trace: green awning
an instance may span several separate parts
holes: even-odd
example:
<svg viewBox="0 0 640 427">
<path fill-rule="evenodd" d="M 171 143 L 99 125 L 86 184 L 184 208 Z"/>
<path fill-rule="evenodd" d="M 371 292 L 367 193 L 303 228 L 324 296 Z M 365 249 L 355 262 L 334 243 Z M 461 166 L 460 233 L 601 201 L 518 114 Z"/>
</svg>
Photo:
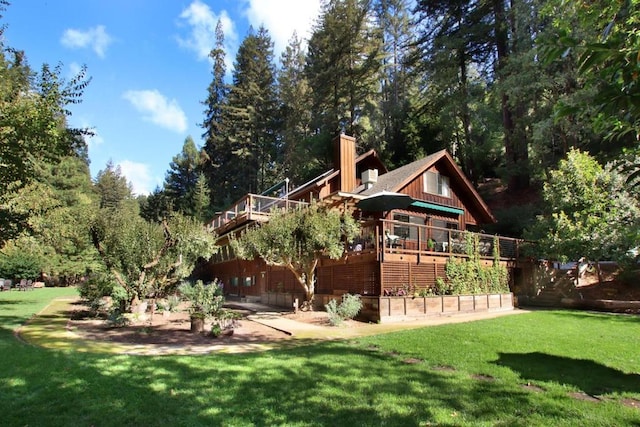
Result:
<svg viewBox="0 0 640 427">
<path fill-rule="evenodd" d="M 462 209 L 451 207 L 435 204 L 416 200 L 411 203 L 411 206 L 429 209 L 435 210 L 443 212 L 450 213 L 458 215 L 462 215 L 464 212 Z"/>
</svg>

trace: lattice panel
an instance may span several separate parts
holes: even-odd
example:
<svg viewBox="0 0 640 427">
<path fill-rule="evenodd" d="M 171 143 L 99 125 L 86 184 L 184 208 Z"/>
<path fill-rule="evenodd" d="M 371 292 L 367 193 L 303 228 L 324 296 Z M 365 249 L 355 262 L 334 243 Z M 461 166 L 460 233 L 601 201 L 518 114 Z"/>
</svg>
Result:
<svg viewBox="0 0 640 427">
<path fill-rule="evenodd" d="M 410 283 L 410 276 L 409 271 L 410 263 L 388 262 L 383 263 L 383 282 L 383 288 L 392 288 L 401 287 Z"/>
<path fill-rule="evenodd" d="M 333 290 L 332 281 L 332 276 L 331 267 L 318 267 L 316 273 L 317 274 L 316 291 L 319 294 L 332 294 Z"/>
</svg>

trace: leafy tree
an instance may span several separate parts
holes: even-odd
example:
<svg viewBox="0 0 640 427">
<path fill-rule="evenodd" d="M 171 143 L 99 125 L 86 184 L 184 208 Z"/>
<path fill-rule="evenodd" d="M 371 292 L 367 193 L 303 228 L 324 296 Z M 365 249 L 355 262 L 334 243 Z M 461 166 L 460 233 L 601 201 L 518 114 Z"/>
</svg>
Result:
<svg viewBox="0 0 640 427">
<path fill-rule="evenodd" d="M 71 285 L 96 267 L 96 257 L 88 235 L 88 227 L 92 213 L 96 206 L 88 166 L 83 160 L 77 157 L 63 157 L 58 164 L 40 163 L 34 166 L 34 175 L 28 184 L 4 195 L 5 207 L 14 217 L 23 217 L 26 226 L 16 238 L 20 242 L 29 239 L 37 242 L 41 273 L 47 280 Z"/>
<path fill-rule="evenodd" d="M 291 271 L 305 292 L 306 299 L 301 308 L 311 310 L 313 306 L 316 279 L 315 270 L 319 260 L 323 257 L 334 259 L 340 258 L 344 251 L 344 243 L 353 239 L 358 231 L 358 225 L 350 215 L 312 205 L 308 207 L 298 208 L 290 211 L 278 210 L 272 211 L 269 222 L 249 230 L 238 238 L 231 240 L 232 248 L 239 258 L 246 259 L 262 258 L 268 265 L 281 266 Z"/>
<path fill-rule="evenodd" d="M 543 196 L 548 209 L 527 236 L 538 241 L 536 249 L 542 255 L 551 259 L 568 260 L 577 260 L 582 257 L 595 262 L 610 260 L 625 261 L 631 249 L 637 246 L 640 217 L 640 206 L 637 198 L 630 194 L 625 184 L 625 177 L 610 165 L 604 168 L 589 154 L 571 149 L 566 160 L 561 161 L 557 170 L 551 171 L 549 182 L 544 185 Z"/>
<path fill-rule="evenodd" d="M 52 69 L 47 64 L 43 65 L 40 73 L 34 73 L 28 65 L 24 52 L 8 48 L 0 40 L 0 227 L 3 231 L 0 242 L 16 237 L 28 227 L 29 212 L 18 213 L 10 205 L 10 199 L 23 187 L 32 182 L 42 164 L 55 164 L 66 156 L 75 156 L 86 160 L 86 145 L 83 138 L 89 131 L 67 127 L 66 119 L 70 114 L 67 108 L 70 104 L 80 103 L 84 90 L 89 82 L 84 68 L 68 82 L 60 77 L 61 65 Z"/>
<path fill-rule="evenodd" d="M 43 65 L 40 73 L 33 74 L 27 64 L 23 52 L 13 51 L 13 60 L 10 64 L 3 54 L 0 60 L 0 78 L 3 82 L 0 86 L 0 142 L 0 158 L 2 162 L 0 169 L 0 194 L 7 190 L 7 186 L 13 183 L 27 184 L 33 172 L 33 165 L 42 161 L 52 163 L 62 156 L 75 155 L 86 158 L 86 145 L 82 137 L 89 132 L 67 127 L 66 120 L 70 113 L 66 106 L 80 102 L 84 90 L 90 81 L 85 78 L 85 67 L 67 83 L 60 77 L 61 65 L 51 69 L 47 64 Z"/>
<path fill-rule="evenodd" d="M 45 260 L 43 252 L 40 245 L 33 237 L 23 236 L 22 237 L 8 242 L 4 246 L 0 252 L 0 277 L 11 279 L 15 281 L 23 279 L 30 279 L 32 280 L 40 278 Z"/>
<path fill-rule="evenodd" d="M 92 241 L 99 254 L 102 261 L 120 287 L 113 292 L 123 291 L 126 296 L 120 303 L 120 310 L 125 311 L 130 309 L 143 299 L 164 297 L 176 287 L 180 281 L 189 275 L 200 258 L 208 259 L 215 251 L 215 240 L 213 235 L 205 230 L 200 222 L 177 214 L 165 220 L 160 224 L 145 222 L 130 205 L 122 205 L 116 208 L 101 209 L 91 227 Z"/>
<path fill-rule="evenodd" d="M 628 136 L 627 141 L 637 141 L 640 130 L 640 87 L 637 70 L 640 65 L 640 59 L 637 54 L 640 47 L 640 32 L 637 27 L 640 22 L 639 2 L 635 0 L 614 1 L 604 0 L 594 2 L 590 7 L 584 7 L 579 3 L 570 3 L 548 0 L 545 5 L 547 14 L 553 22 L 554 39 L 549 38 L 543 41 L 548 60 L 575 55 L 579 73 L 586 85 L 597 89 L 592 98 L 576 107 L 566 103 L 559 105 L 558 112 L 562 116 L 577 114 L 582 114 L 581 109 L 590 113 L 589 102 L 598 108 L 599 114 L 592 117 L 595 127 L 607 132 L 610 138 L 624 138 Z M 570 15 L 574 19 L 567 19 Z"/>
</svg>

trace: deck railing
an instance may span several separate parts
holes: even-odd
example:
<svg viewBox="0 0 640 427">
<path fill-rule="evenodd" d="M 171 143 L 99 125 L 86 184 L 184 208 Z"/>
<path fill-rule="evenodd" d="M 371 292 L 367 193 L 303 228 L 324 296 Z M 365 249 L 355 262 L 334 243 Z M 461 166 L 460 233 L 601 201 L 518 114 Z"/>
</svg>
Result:
<svg viewBox="0 0 640 427">
<path fill-rule="evenodd" d="M 360 235 L 349 243 L 348 251 L 375 251 L 382 254 L 389 253 L 446 255 L 465 255 L 467 251 L 467 236 L 477 237 L 477 246 L 478 254 L 483 258 L 493 258 L 495 253 L 501 259 L 515 259 L 519 257 L 519 250 L 520 240 L 512 238 L 452 229 L 388 220 L 377 222 L 370 222 L 362 224 Z"/>
<path fill-rule="evenodd" d="M 284 209 L 288 210 L 294 207 L 307 205 L 307 203 L 288 199 L 263 196 L 251 194 L 248 194 L 233 205 L 224 211 L 217 214 L 208 225 L 209 230 L 217 230 L 222 227 L 231 222 L 245 219 L 248 220 L 254 220 L 258 217 L 264 217 L 269 215 L 273 209 Z"/>
</svg>

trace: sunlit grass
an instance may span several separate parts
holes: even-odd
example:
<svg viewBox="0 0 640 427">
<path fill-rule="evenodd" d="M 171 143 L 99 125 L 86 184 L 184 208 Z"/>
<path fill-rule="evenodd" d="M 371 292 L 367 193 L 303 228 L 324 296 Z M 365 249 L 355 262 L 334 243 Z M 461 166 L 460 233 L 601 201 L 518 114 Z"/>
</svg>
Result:
<svg viewBox="0 0 640 427">
<path fill-rule="evenodd" d="M 0 394 L 3 400 L 1 425 L 173 425 L 238 425 L 337 426 L 516 425 L 635 425 L 640 418 L 640 410 L 626 405 L 624 399 L 640 400 L 640 362 L 637 349 L 640 343 L 640 319 L 636 317 L 565 311 L 547 311 L 462 324 L 440 326 L 338 342 L 332 342 L 253 353 L 150 357 L 77 352 L 70 349 L 48 350 L 18 342 L 11 331 L 39 311 L 58 290 L 46 295 L 35 292 L 0 296 L 0 347 L 4 361 L 0 366 Z M 594 401 L 574 398 L 571 393 L 582 393 Z"/>
</svg>

